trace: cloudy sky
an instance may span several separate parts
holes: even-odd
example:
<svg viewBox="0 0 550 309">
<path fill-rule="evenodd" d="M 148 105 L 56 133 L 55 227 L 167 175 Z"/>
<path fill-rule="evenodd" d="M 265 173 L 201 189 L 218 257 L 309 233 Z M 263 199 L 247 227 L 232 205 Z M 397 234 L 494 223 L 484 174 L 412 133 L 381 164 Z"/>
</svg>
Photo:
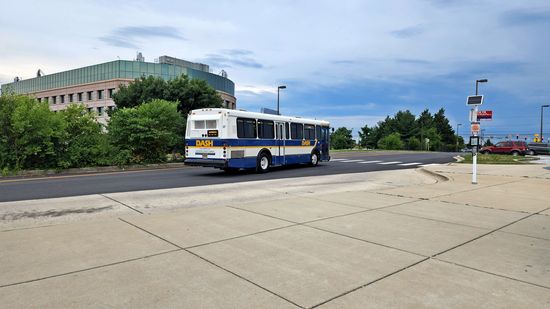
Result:
<svg viewBox="0 0 550 309">
<path fill-rule="evenodd" d="M 468 109 L 465 104 L 466 96 L 474 93 L 476 79 L 487 78 L 489 83 L 481 85 L 480 92 L 485 95 L 484 109 L 494 110 L 494 120 L 482 124 L 488 134 L 518 134 L 531 136 L 540 129 L 540 104 L 550 104 L 550 2 L 546 0 L 474 0 L 296 1 L 116 1 L 3 1 L 0 22 L 0 83 L 12 81 L 15 75 L 30 79 L 40 67 L 46 74 L 117 59 L 133 59 L 140 50 L 148 62 L 164 54 L 209 64 L 215 74 L 224 69 L 235 83 L 238 108 L 257 111 L 262 107 L 276 107 L 276 85 L 287 85 L 281 94 L 282 113 L 328 119 L 335 126 L 346 126 L 356 131 L 365 124 L 371 125 L 399 110 L 408 109 L 416 114 L 428 107 L 433 113 L 443 106 L 454 127 L 462 122 L 461 135 L 466 135 Z M 546 112 L 545 131 L 550 133 L 550 108 Z"/>
</svg>

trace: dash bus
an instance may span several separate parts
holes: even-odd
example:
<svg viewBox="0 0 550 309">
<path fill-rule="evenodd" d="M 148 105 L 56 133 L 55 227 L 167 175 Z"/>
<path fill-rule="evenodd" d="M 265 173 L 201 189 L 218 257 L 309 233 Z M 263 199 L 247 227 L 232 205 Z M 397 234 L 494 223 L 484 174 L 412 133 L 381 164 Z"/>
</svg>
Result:
<svg viewBox="0 0 550 309">
<path fill-rule="evenodd" d="M 227 171 L 241 169 L 255 169 L 259 172 L 265 172 L 274 166 L 281 166 L 291 164 L 308 164 L 315 166 L 321 161 L 329 161 L 329 122 L 326 121 L 227 109 L 212 108 L 191 111 L 188 117 L 186 130 L 185 165 L 203 166 L 219 168 Z"/>
</svg>

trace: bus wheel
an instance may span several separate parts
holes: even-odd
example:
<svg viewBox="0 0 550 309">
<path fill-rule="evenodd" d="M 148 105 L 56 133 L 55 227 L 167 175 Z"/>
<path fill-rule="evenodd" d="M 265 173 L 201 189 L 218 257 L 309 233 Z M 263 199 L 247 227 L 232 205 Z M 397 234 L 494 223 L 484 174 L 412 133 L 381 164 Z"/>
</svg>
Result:
<svg viewBox="0 0 550 309">
<path fill-rule="evenodd" d="M 310 157 L 310 163 L 308 163 L 312 166 L 317 166 L 319 161 L 319 157 L 317 152 L 313 152 Z"/>
<path fill-rule="evenodd" d="M 270 166 L 270 160 L 269 155 L 264 152 L 262 152 L 259 156 L 257 160 L 257 169 L 256 167 L 257 172 L 262 173 L 264 173 L 268 171 Z"/>
</svg>

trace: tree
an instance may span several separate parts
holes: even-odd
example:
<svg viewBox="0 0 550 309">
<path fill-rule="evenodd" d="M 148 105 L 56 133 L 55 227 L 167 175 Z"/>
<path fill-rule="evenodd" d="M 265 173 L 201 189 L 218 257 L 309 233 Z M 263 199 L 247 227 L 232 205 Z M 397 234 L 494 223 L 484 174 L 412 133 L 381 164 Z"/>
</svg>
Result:
<svg viewBox="0 0 550 309">
<path fill-rule="evenodd" d="M 47 103 L 41 103 L 32 98 L 24 96 L 17 96 L 13 99 L 16 101 L 16 106 L 11 117 L 11 140 L 12 162 L 11 166 L 16 169 L 36 167 L 56 167 L 58 150 L 64 135 L 65 127 L 63 120 L 60 115 L 50 111 Z"/>
<path fill-rule="evenodd" d="M 64 110 L 59 113 L 65 123 L 65 133 L 61 147 L 58 150 L 58 162 L 57 166 L 65 168 L 72 167 L 79 167 L 108 164 L 108 155 L 109 157 L 106 135 L 102 131 L 101 125 L 96 121 L 94 115 L 87 112 L 85 107 L 82 105 L 71 104 Z"/>
<path fill-rule="evenodd" d="M 487 139 L 484 144 L 485 147 L 489 146 L 493 146 L 493 144 L 490 139 Z"/>
<path fill-rule="evenodd" d="M 177 103 L 161 100 L 153 100 L 152 102 L 146 103 L 133 108 L 123 108 L 114 113 L 109 123 L 108 129 L 110 138 L 113 145 L 117 146 L 118 154 L 115 159 L 117 164 L 140 163 L 161 162 L 166 160 L 166 156 L 178 142 L 181 142 L 181 132 L 183 124 L 183 120 L 181 115 L 177 110 Z"/>
<path fill-rule="evenodd" d="M 373 134 L 373 129 L 368 127 L 368 125 L 366 125 L 360 129 L 359 134 L 359 146 L 363 148 L 374 148 L 375 144 L 373 146 L 371 136 L 372 132 Z"/>
<path fill-rule="evenodd" d="M 135 107 L 141 104 L 149 102 L 154 99 L 158 99 L 175 102 L 178 102 L 177 108 L 185 118 L 189 110 L 211 107 L 222 107 L 223 101 L 216 91 L 205 81 L 200 79 L 190 79 L 185 74 L 167 81 L 159 77 L 142 77 L 129 84 L 128 86 L 122 85 L 117 92 L 113 95 L 113 99 L 118 108 Z"/>
<path fill-rule="evenodd" d="M 447 151 L 454 149 L 456 142 L 456 136 L 454 131 L 449 123 L 449 121 L 444 114 L 445 110 L 442 107 L 434 116 L 434 123 L 435 127 L 441 138 L 441 143 L 438 148 L 433 148 L 435 149 Z"/>
<path fill-rule="evenodd" d="M 113 99 L 118 108 L 129 108 L 134 107 L 146 102 L 149 102 L 154 99 L 168 99 L 168 83 L 163 78 L 159 77 L 148 76 L 148 77 L 143 76 L 126 85 L 121 85 L 118 90 L 113 95 Z"/>
<path fill-rule="evenodd" d="M 420 148 L 420 143 L 421 143 L 419 139 L 413 136 L 407 140 L 407 148 L 410 150 L 419 150 Z"/>
<path fill-rule="evenodd" d="M 421 141 L 424 143 L 424 147 L 421 149 L 428 150 L 436 150 L 440 149 L 441 145 L 441 137 L 436 128 L 432 127 L 427 130 L 425 130 L 424 136 L 425 140 L 427 137 L 429 140 L 428 145 L 426 145 L 425 141 Z"/>
<path fill-rule="evenodd" d="M 382 149 L 389 150 L 399 150 L 403 149 L 403 142 L 401 141 L 401 137 L 399 133 L 396 132 L 384 137 L 378 141 L 378 147 Z"/>
<path fill-rule="evenodd" d="M 186 75 L 182 75 L 167 82 L 168 86 L 168 94 L 166 100 L 178 102 L 178 109 L 185 117 L 191 110 L 211 107 L 213 108 L 222 107 L 223 100 L 213 88 L 208 85 L 206 81 L 199 79 L 189 79 Z"/>
<path fill-rule="evenodd" d="M 348 149 L 353 148 L 354 144 L 354 142 L 352 136 L 352 131 L 348 129 L 345 127 L 340 127 L 334 132 L 330 136 L 332 148 L 337 149 Z"/>
<path fill-rule="evenodd" d="M 415 122 L 415 116 L 408 110 L 404 111 L 400 111 L 396 113 L 393 119 L 393 132 L 397 132 L 403 140 L 407 140 L 411 137 L 415 135 L 417 128 Z"/>
</svg>

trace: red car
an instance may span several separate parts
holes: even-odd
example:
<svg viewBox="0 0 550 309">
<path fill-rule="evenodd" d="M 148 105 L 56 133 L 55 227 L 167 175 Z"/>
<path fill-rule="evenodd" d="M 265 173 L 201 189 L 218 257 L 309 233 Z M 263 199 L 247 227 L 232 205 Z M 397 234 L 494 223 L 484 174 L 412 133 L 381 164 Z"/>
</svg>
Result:
<svg viewBox="0 0 550 309">
<path fill-rule="evenodd" d="M 489 153 L 499 154 L 525 155 L 529 151 L 526 142 L 522 141 L 505 141 L 499 142 L 493 146 L 487 146 L 480 149 L 480 153 L 485 154 L 491 154 Z"/>
</svg>

